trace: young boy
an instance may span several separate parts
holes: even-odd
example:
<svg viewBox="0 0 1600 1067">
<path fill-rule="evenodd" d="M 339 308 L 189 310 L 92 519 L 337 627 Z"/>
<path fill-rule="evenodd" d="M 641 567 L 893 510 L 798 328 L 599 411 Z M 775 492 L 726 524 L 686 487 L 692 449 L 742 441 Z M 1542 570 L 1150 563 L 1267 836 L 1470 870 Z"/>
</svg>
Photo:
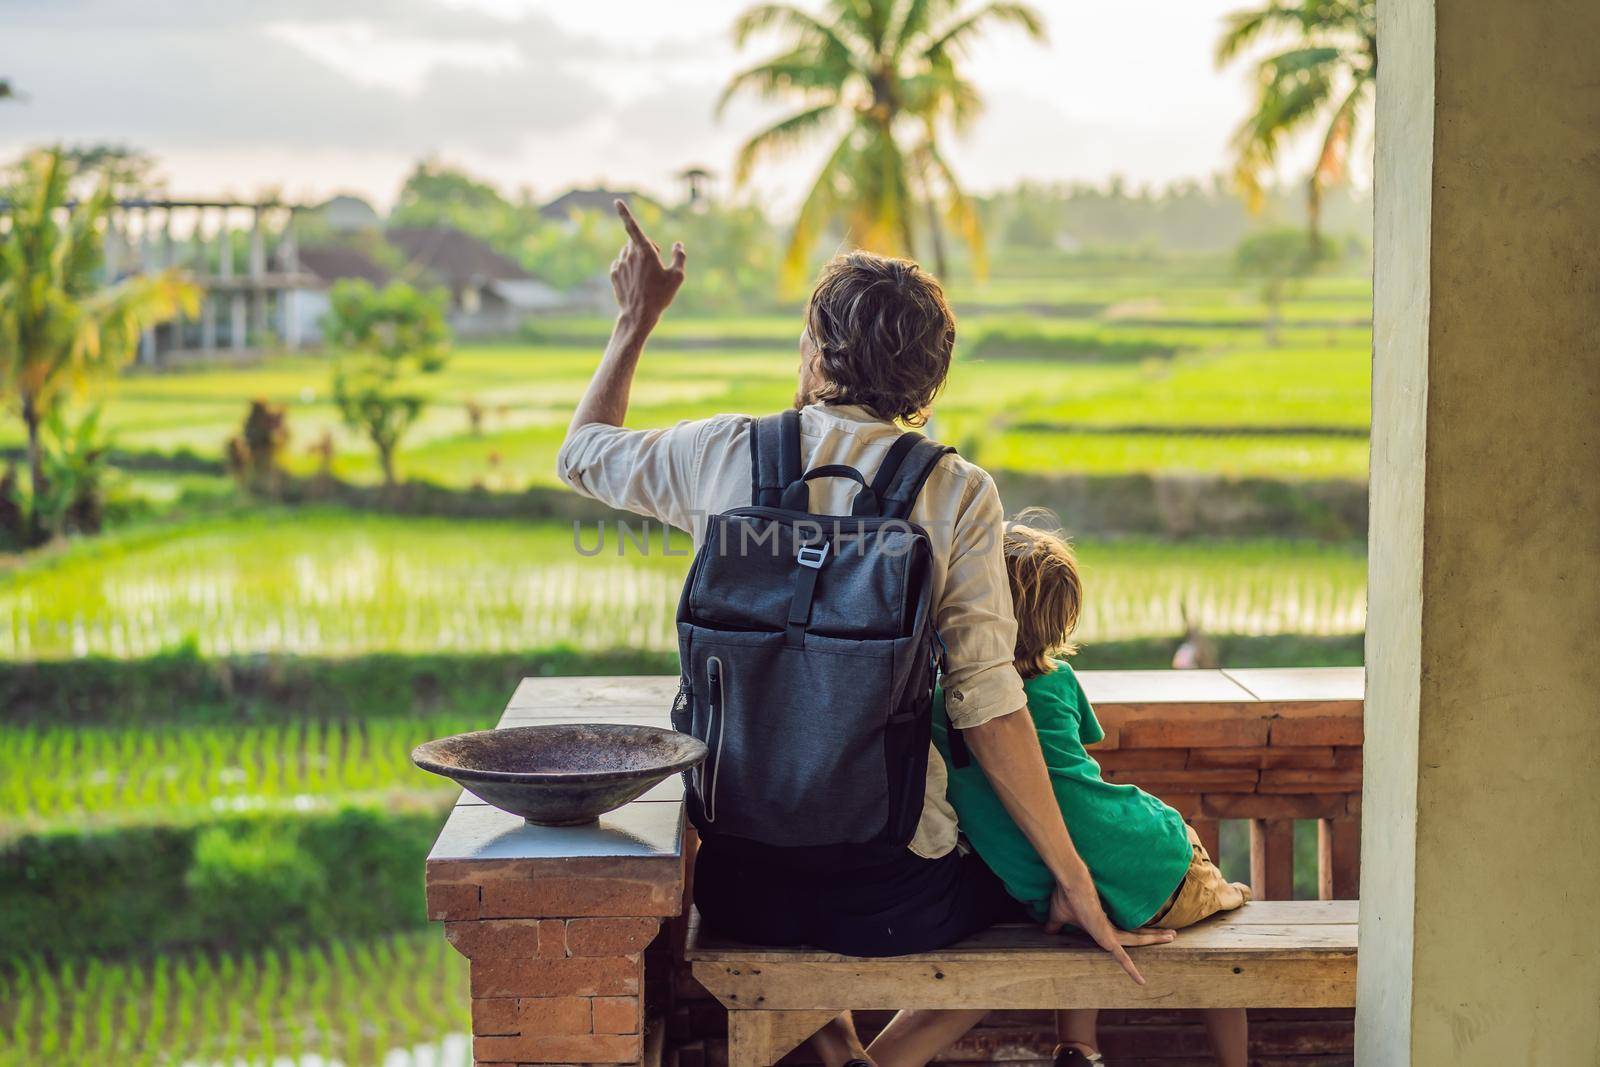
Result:
<svg viewBox="0 0 1600 1067">
<path fill-rule="evenodd" d="M 1004 549 L 1018 627 L 1015 656 L 1057 800 L 1075 845 L 1090 870 L 1108 916 L 1122 928 L 1182 929 L 1221 911 L 1236 909 L 1251 898 L 1248 887 L 1227 881 L 1177 811 L 1133 785 L 1107 783 L 1086 747 L 1105 736 L 1071 667 L 1054 656 L 1069 655 L 1082 601 L 1082 587 L 1071 546 L 1056 533 L 1014 522 L 1007 526 Z M 934 740 L 949 769 L 948 794 L 967 839 L 1012 895 L 1043 922 L 1055 880 L 1007 812 L 976 763 L 957 769 L 951 764 L 942 693 L 935 703 Z M 1056 1012 L 1056 1067 L 1100 1063 L 1095 1034 L 1096 1009 Z M 1204 1012 L 1212 1049 L 1223 1067 L 1245 1067 L 1247 1031 L 1245 1009 L 1218 1009 Z"/>
</svg>

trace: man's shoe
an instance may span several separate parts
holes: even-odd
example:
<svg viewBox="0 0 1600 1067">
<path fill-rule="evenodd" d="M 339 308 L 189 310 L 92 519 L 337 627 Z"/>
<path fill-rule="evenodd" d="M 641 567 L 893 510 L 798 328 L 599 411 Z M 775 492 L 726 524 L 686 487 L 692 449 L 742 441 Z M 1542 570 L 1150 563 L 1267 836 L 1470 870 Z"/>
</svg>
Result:
<svg viewBox="0 0 1600 1067">
<path fill-rule="evenodd" d="M 1105 1063 L 1098 1051 L 1091 1053 L 1086 1053 L 1076 1046 L 1061 1044 L 1056 1047 L 1053 1059 L 1053 1067 L 1091 1067 Z"/>
</svg>

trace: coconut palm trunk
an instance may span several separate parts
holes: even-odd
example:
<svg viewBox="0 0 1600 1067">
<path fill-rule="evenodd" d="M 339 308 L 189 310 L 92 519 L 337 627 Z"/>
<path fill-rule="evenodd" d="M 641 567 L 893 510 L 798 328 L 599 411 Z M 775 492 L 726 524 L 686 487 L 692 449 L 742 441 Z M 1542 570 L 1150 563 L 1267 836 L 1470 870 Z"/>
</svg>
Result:
<svg viewBox="0 0 1600 1067">
<path fill-rule="evenodd" d="M 35 398 L 30 395 L 24 395 L 21 406 L 21 415 L 26 429 L 26 455 L 29 474 L 30 498 L 27 516 L 27 532 L 30 539 L 36 539 L 42 536 L 43 530 L 41 507 L 47 488 L 40 429 L 43 416 L 37 405 Z"/>
</svg>

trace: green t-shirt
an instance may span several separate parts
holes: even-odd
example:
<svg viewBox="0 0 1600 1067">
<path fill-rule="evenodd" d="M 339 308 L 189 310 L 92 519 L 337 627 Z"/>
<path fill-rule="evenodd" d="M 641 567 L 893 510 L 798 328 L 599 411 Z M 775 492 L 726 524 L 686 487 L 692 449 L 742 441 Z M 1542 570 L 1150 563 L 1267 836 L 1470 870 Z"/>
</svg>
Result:
<svg viewBox="0 0 1600 1067">
<path fill-rule="evenodd" d="M 1155 916 L 1182 881 L 1193 854 L 1182 817 L 1172 807 L 1132 785 L 1108 783 L 1085 746 L 1102 740 L 1105 735 L 1071 667 L 1059 661 L 1055 671 L 1026 681 L 1024 687 L 1054 791 L 1075 846 L 1089 868 L 1110 920 L 1125 929 L 1137 929 Z M 933 739 L 950 772 L 947 794 L 956 811 L 961 831 L 1014 898 L 1024 903 L 1039 921 L 1045 919 L 1055 880 L 1020 829 L 1015 825 L 975 759 L 959 770 L 951 763 L 943 690 L 934 703 Z"/>
</svg>

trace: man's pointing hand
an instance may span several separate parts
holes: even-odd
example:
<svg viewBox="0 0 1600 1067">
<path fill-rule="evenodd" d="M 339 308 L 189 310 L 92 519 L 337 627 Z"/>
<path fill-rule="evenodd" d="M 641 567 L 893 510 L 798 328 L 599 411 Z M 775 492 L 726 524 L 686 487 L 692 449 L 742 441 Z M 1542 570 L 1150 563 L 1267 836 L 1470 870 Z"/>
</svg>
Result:
<svg viewBox="0 0 1600 1067">
<path fill-rule="evenodd" d="M 685 277 L 686 253 L 682 242 L 673 243 L 670 262 L 663 263 L 659 246 L 647 237 L 623 200 L 617 199 L 614 204 L 629 237 L 611 266 L 610 279 L 622 314 L 640 325 L 653 326 L 673 300 Z"/>
</svg>

